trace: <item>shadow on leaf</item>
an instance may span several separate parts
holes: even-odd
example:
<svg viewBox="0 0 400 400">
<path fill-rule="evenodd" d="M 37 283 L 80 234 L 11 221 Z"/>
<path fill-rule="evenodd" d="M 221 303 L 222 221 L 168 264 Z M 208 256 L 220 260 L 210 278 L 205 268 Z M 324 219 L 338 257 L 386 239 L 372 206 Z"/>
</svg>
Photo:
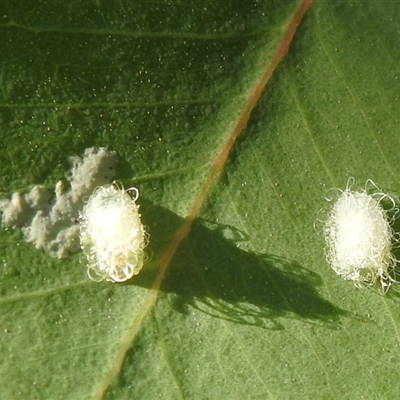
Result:
<svg viewBox="0 0 400 400">
<path fill-rule="evenodd" d="M 278 317 L 289 316 L 318 321 L 330 325 L 337 317 L 346 313 L 318 295 L 316 289 L 322 282 L 319 275 L 303 267 L 295 261 L 269 254 L 256 254 L 239 249 L 235 244 L 224 237 L 224 229 L 209 229 L 195 222 L 188 237 L 182 242 L 169 267 L 161 287 L 161 292 L 173 295 L 169 297 L 172 307 L 179 312 L 189 315 L 191 306 L 210 315 L 237 323 L 275 329 L 283 329 Z M 159 268 L 155 264 L 167 247 L 173 234 L 182 223 L 183 219 L 172 213 L 157 206 L 147 204 L 142 208 L 145 221 L 149 226 L 151 237 L 151 247 L 155 253 L 149 267 L 130 283 L 150 288 L 156 272 L 151 267 Z M 157 252 L 156 248 L 164 250 Z M 228 227 L 231 232 L 233 228 Z"/>
</svg>

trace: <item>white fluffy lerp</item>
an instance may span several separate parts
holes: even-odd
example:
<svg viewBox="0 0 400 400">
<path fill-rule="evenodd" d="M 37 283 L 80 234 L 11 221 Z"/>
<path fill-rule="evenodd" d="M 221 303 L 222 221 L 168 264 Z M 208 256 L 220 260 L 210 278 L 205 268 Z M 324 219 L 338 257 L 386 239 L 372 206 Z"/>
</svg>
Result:
<svg viewBox="0 0 400 400">
<path fill-rule="evenodd" d="M 120 188 L 115 182 L 111 185 L 99 186 L 90 197 L 80 216 L 80 230 L 81 246 L 88 260 L 88 276 L 93 280 L 97 281 L 106 280 L 116 282 L 123 282 L 138 274 L 143 265 L 145 256 L 144 249 L 147 243 L 147 235 L 140 219 L 139 207 L 136 203 L 138 192 L 135 188 L 125 190 Z"/>
<path fill-rule="evenodd" d="M 334 204 L 324 228 L 327 245 L 327 258 L 335 272 L 344 279 L 354 281 L 358 287 L 363 283 L 373 285 L 378 279 L 386 291 L 394 279 L 389 275 L 395 266 L 396 260 L 391 251 L 394 238 L 392 230 L 385 211 L 379 201 L 388 196 L 381 193 L 370 195 L 365 192 L 356 192 L 346 188 Z"/>
</svg>

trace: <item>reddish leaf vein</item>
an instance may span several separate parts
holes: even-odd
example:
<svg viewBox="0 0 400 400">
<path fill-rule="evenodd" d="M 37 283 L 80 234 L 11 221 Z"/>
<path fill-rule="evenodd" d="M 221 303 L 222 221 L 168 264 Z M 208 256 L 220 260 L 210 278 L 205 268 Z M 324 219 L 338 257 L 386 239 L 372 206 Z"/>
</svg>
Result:
<svg viewBox="0 0 400 400">
<path fill-rule="evenodd" d="M 160 260 L 160 267 L 149 293 L 122 343 L 111 368 L 98 387 L 94 397 L 96 399 L 101 399 L 113 380 L 118 374 L 121 368 L 126 353 L 131 346 L 135 337 L 140 330 L 143 320 L 155 304 L 159 290 L 170 262 L 180 244 L 188 235 L 191 229 L 193 222 L 199 214 L 206 198 L 217 177 L 225 166 L 229 154 L 241 132 L 246 128 L 248 122 L 252 111 L 257 104 L 273 73 L 282 59 L 284 58 L 288 51 L 296 31 L 305 14 L 312 4 L 314 0 L 303 0 L 293 17 L 288 25 L 282 41 L 271 62 L 267 67 L 263 75 L 253 91 L 234 129 L 220 152 L 215 159 L 210 173 L 196 198 L 195 199 L 189 214 L 180 228 L 176 233 L 169 247 Z"/>
</svg>

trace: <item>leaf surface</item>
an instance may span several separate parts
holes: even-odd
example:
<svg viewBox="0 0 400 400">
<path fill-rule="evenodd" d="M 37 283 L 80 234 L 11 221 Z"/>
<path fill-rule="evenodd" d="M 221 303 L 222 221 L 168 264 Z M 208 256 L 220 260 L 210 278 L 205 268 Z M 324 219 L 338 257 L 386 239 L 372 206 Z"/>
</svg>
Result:
<svg viewBox="0 0 400 400">
<path fill-rule="evenodd" d="M 81 254 L 60 261 L 36 250 L 17 231 L 1 230 L 0 343 L 3 359 L 0 369 L 0 398 L 53 399 L 316 399 L 396 398 L 400 385 L 397 377 L 400 311 L 396 289 L 383 296 L 378 289 L 360 290 L 335 276 L 325 261 L 322 230 L 314 224 L 330 207 L 325 198 L 330 188 L 344 188 L 351 175 L 361 188 L 369 178 L 385 189 L 400 190 L 398 111 L 400 44 L 397 2 L 363 2 L 315 1 L 297 29 L 287 56 L 277 65 L 260 98 L 253 102 L 249 122 L 231 147 L 226 164 L 222 163 L 203 200 L 200 194 L 265 72 L 271 67 L 301 4 L 297 1 L 107 2 L 26 2 L 6 0 L 0 7 L 0 56 L 1 186 L 4 196 L 38 183 L 51 187 L 69 169 L 68 158 L 92 146 L 104 146 L 119 152 L 118 180 L 139 187 L 141 212 L 151 236 L 149 252 L 151 259 L 141 274 L 127 284 L 94 283 L 87 280 Z M 197 217 L 184 233 L 178 236 L 190 216 Z M 201 214 L 193 214 L 193 206 L 200 197 Z M 158 268 L 170 256 L 163 276 Z"/>
</svg>

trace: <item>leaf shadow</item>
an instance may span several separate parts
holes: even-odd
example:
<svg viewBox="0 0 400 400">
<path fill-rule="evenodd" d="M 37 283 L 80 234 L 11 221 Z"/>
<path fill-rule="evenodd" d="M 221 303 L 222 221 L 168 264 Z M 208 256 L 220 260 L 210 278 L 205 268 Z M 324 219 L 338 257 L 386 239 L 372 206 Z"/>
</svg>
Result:
<svg viewBox="0 0 400 400">
<path fill-rule="evenodd" d="M 226 238 L 225 233 L 238 232 L 239 236 L 245 237 L 232 227 L 220 226 L 214 229 L 203 226 L 201 221 L 195 222 L 189 235 L 182 243 L 171 262 L 161 287 L 161 292 L 168 295 L 171 307 L 178 312 L 189 315 L 192 307 L 209 315 L 236 323 L 272 329 L 283 329 L 279 317 L 290 317 L 317 322 L 336 327 L 338 317 L 347 313 L 320 296 L 316 288 L 322 284 L 322 280 L 318 274 L 302 266 L 294 260 L 270 254 L 259 254 L 243 250 L 237 247 L 236 242 Z M 147 204 L 142 210 L 143 217 L 150 230 L 152 249 L 161 248 L 165 251 L 171 239 L 171 236 L 182 223 L 183 219 L 175 214 L 158 206 Z M 154 252 L 152 263 L 138 277 L 129 283 L 150 288 L 156 272 L 157 264 L 163 251 Z"/>
</svg>

